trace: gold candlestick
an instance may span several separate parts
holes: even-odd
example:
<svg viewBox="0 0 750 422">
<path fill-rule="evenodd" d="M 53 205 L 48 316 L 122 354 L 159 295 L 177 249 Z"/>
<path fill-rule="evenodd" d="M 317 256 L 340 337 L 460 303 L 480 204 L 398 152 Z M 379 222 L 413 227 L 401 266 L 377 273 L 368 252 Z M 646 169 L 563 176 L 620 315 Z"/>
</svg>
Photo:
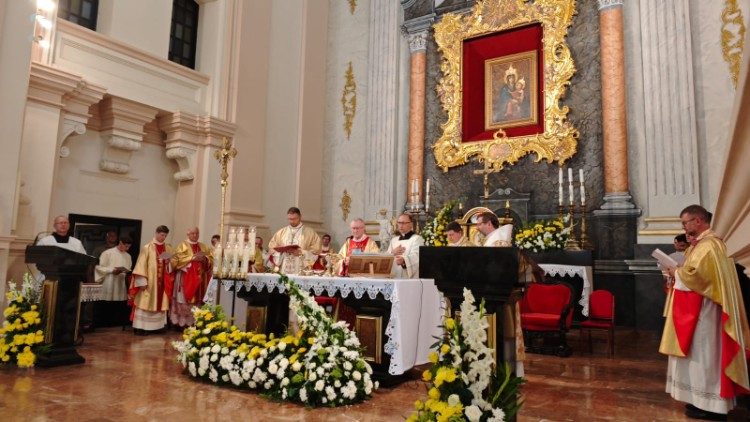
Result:
<svg viewBox="0 0 750 422">
<path fill-rule="evenodd" d="M 582 205 L 581 216 L 581 226 L 580 245 L 582 249 L 587 250 L 593 250 L 594 248 L 593 244 L 589 240 L 587 232 L 586 217 L 586 212 L 584 207 Z"/>
<path fill-rule="evenodd" d="M 221 181 L 221 203 L 220 226 L 219 234 L 224 237 L 224 223 L 225 211 L 226 191 L 228 184 L 228 169 L 229 163 L 237 154 L 237 150 L 232 146 L 232 142 L 225 137 L 224 136 L 222 148 L 215 151 L 214 156 L 219 162 L 222 170 L 220 175 Z M 225 273 L 222 268 L 218 278 L 230 277 L 230 273 Z M 225 255 L 226 247 L 222 251 Z M 226 240 L 225 236 L 222 240 Z"/>
<path fill-rule="evenodd" d="M 574 215 L 575 217 L 575 205 L 570 203 L 569 208 L 569 226 L 570 232 L 569 237 L 566 242 L 564 249 L 570 251 L 577 251 L 581 250 L 580 245 L 577 239 L 575 232 Z"/>
</svg>

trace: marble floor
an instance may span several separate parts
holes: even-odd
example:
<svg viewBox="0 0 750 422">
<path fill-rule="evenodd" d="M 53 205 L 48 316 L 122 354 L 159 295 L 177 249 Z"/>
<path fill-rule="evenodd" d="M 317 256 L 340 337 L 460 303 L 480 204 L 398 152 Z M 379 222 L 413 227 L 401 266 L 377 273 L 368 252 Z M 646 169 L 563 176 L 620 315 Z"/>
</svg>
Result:
<svg viewBox="0 0 750 422">
<path fill-rule="evenodd" d="M 359 405 L 341 408 L 310 410 L 300 406 L 269 401 L 256 394 L 214 386 L 193 380 L 181 372 L 169 342 L 179 337 L 178 333 L 140 337 L 115 327 L 87 334 L 85 343 L 78 350 L 88 361 L 83 365 L 44 369 L 21 370 L 13 368 L 0 369 L 0 421 L 213 421 L 236 420 L 263 421 L 399 421 L 408 416 L 416 399 L 426 397 L 425 384 L 420 381 L 407 382 L 393 389 L 381 389 L 375 393 L 373 399 Z M 594 354 L 580 353 L 575 332 L 570 334 L 571 343 L 576 352 L 568 358 L 527 354 L 526 371 L 527 383 L 524 387 L 524 405 L 518 421 L 648 421 L 685 421 L 683 404 L 673 401 L 664 391 L 666 359 L 657 353 L 658 340 L 654 334 L 619 331 L 617 335 L 616 357 L 612 359 L 605 357 L 605 344 L 595 344 Z M 748 413 L 740 410 L 730 414 L 730 420 L 747 420 Z"/>
</svg>

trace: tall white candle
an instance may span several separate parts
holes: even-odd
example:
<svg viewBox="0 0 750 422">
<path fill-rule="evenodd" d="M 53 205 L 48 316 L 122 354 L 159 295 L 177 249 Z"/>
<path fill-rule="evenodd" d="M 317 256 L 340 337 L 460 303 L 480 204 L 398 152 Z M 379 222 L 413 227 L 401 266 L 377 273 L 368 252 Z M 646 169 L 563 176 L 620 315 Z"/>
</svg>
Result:
<svg viewBox="0 0 750 422">
<path fill-rule="evenodd" d="M 245 228 L 241 226 L 238 230 L 238 239 L 239 251 L 243 251 L 244 250 L 245 242 Z"/>
<path fill-rule="evenodd" d="M 214 276 L 217 276 L 221 270 L 222 261 L 222 247 L 220 242 L 219 242 L 213 251 L 213 272 Z"/>
<path fill-rule="evenodd" d="M 563 171 L 562 167 L 559 168 L 558 179 L 558 202 L 561 207 L 563 204 Z"/>
<path fill-rule="evenodd" d="M 568 168 L 569 191 L 569 205 L 573 205 L 574 201 L 574 197 L 573 178 L 573 173 L 572 168 Z"/>
<path fill-rule="evenodd" d="M 250 248 L 250 256 L 253 257 L 255 256 L 256 227 L 254 226 L 250 226 L 248 230 L 249 230 L 249 236 L 248 245 Z"/>
<path fill-rule="evenodd" d="M 583 169 L 579 169 L 580 188 L 581 204 L 582 207 L 585 207 L 585 191 L 584 178 L 584 174 Z"/>
</svg>

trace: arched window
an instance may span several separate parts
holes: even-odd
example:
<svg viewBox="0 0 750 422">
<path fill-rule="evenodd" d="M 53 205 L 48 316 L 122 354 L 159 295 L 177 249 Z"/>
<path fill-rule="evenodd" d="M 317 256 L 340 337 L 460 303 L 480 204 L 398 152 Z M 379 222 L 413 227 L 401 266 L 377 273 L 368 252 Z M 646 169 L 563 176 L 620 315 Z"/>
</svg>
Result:
<svg viewBox="0 0 750 422">
<path fill-rule="evenodd" d="M 173 0 L 172 20 L 170 36 L 169 60 L 194 69 L 196 52 L 199 7 L 195 0 Z"/>
</svg>

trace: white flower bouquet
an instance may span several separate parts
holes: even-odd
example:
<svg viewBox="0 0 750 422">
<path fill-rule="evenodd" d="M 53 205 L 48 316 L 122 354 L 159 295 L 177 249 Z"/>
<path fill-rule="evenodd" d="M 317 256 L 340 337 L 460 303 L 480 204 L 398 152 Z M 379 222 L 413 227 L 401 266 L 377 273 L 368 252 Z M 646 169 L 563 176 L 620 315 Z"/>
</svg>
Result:
<svg viewBox="0 0 750 422">
<path fill-rule="evenodd" d="M 559 250 L 563 249 L 570 234 L 570 228 L 567 224 L 570 216 L 566 215 L 565 217 L 544 221 L 533 222 L 523 227 L 516 233 L 515 238 L 516 246 L 520 249 L 536 252 L 540 252 L 554 250 Z"/>
<path fill-rule="evenodd" d="M 378 384 L 371 379 L 372 369 L 362 356 L 360 343 L 355 334 L 342 322 L 334 322 L 307 292 L 303 291 L 285 275 L 281 275 L 281 280 L 284 284 L 290 297 L 290 307 L 297 315 L 300 328 L 299 333 L 277 337 L 240 331 L 236 326 L 229 326 L 220 307 L 205 306 L 192 309 L 196 320 L 195 325 L 186 329 L 183 335 L 183 341 L 174 342 L 173 346 L 178 352 L 178 360 L 191 376 L 210 380 L 215 383 L 261 391 L 265 395 L 274 399 L 297 402 L 310 406 L 335 406 L 352 404 L 369 398 Z"/>
</svg>

